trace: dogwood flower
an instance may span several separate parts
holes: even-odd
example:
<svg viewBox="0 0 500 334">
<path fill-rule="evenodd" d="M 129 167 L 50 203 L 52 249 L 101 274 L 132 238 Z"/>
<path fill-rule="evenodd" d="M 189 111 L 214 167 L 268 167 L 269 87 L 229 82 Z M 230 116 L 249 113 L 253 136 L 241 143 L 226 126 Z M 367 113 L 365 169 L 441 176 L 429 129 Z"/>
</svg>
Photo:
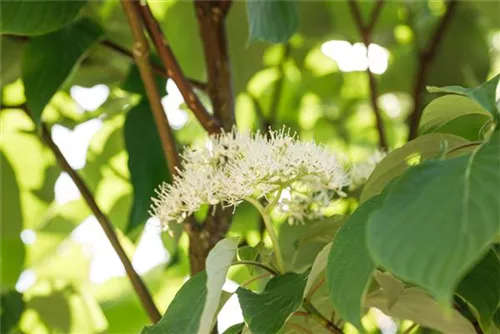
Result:
<svg viewBox="0 0 500 334">
<path fill-rule="evenodd" d="M 157 190 L 157 198 L 152 198 L 151 215 L 158 217 L 166 229 L 168 222 L 174 221 L 181 222 L 188 216 L 200 209 L 202 205 L 236 206 L 247 198 L 262 199 L 270 202 L 276 198 L 276 208 L 296 220 L 301 220 L 317 214 L 322 208 L 328 205 L 335 196 L 341 193 L 341 189 L 349 184 L 349 178 L 338 157 L 325 147 L 312 142 L 303 142 L 284 128 L 278 131 L 270 131 L 268 135 L 260 133 L 251 134 L 235 130 L 210 137 L 206 147 L 194 147 L 186 150 L 182 156 L 182 164 L 178 174 L 171 184 L 164 183 Z M 290 192 L 291 196 L 289 200 L 277 200 L 284 189 Z"/>
</svg>

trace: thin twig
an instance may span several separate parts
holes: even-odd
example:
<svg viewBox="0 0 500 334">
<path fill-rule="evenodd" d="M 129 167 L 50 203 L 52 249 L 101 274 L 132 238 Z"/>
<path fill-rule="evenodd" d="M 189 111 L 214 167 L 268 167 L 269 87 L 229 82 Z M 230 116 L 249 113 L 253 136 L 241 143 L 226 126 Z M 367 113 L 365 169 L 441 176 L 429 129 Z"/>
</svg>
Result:
<svg viewBox="0 0 500 334">
<path fill-rule="evenodd" d="M 408 140 L 412 140 L 417 136 L 420 120 L 422 113 L 421 107 L 422 105 L 422 94 L 424 90 L 427 77 L 430 67 L 437 53 L 438 47 L 450 22 L 459 2 L 455 0 L 450 0 L 446 12 L 437 26 L 428 43 L 424 50 L 419 53 L 419 58 L 413 91 L 414 107 L 407 121 L 409 128 L 409 135 Z"/>
<path fill-rule="evenodd" d="M 246 281 L 241 284 L 242 287 L 245 287 L 258 280 L 264 278 L 271 276 L 272 276 L 272 274 L 268 272 L 267 272 L 260 275 L 253 277 L 250 279 Z"/>
<path fill-rule="evenodd" d="M 140 16 L 139 5 L 136 1 L 122 0 L 121 2 L 125 12 L 135 40 L 134 45 L 133 55 L 139 70 L 153 114 L 169 170 L 172 175 L 176 175 L 178 171 L 176 167 L 180 165 L 180 159 L 175 147 L 175 143 L 173 135 L 161 102 L 161 97 L 159 93 L 149 61 L 149 53 L 147 41 Z"/>
<path fill-rule="evenodd" d="M 318 281 L 311 289 L 307 295 L 306 298 L 307 301 L 311 301 L 311 300 L 313 296 L 322 285 L 325 281 L 325 277 L 324 277 Z"/>
<path fill-rule="evenodd" d="M 274 276 L 278 276 L 280 274 L 272 268 L 271 267 L 259 262 L 253 261 L 241 260 L 233 263 L 231 264 L 234 265 L 250 265 L 259 267 L 267 271 Z"/>
<path fill-rule="evenodd" d="M 371 42 L 371 36 L 376 23 L 384 3 L 383 0 L 378 0 L 371 12 L 370 19 L 368 24 L 364 24 L 362 16 L 356 0 L 348 0 L 348 3 L 355 22 L 367 51 Z M 378 95 L 378 91 L 375 77 L 368 65 L 366 72 L 369 78 L 370 94 L 370 100 L 376 121 L 376 125 L 379 137 L 379 147 L 383 150 L 388 150 L 388 145 L 385 132 L 383 120 L 377 101 Z"/>
<path fill-rule="evenodd" d="M 112 224 L 107 217 L 101 210 L 95 200 L 93 195 L 85 183 L 75 170 L 70 165 L 58 147 L 52 139 L 49 131 L 44 123 L 41 123 L 41 138 L 53 153 L 60 168 L 68 174 L 76 186 L 97 220 L 118 256 L 123 265 L 131 283 L 150 319 L 152 323 L 156 323 L 161 319 L 161 315 L 155 305 L 152 297 L 146 286 L 138 274 L 133 267 L 131 262 L 121 245 Z M 25 105 L 23 109 L 32 120 L 32 117 Z"/>
<path fill-rule="evenodd" d="M 221 127 L 218 120 L 209 114 L 199 99 L 193 91 L 191 86 L 181 69 L 157 21 L 154 17 L 147 3 L 136 3 L 143 21 L 150 36 L 156 48 L 158 54 L 164 66 L 167 70 L 168 76 L 173 79 L 180 91 L 186 103 L 193 112 L 203 127 L 210 133 L 220 133 Z"/>
<path fill-rule="evenodd" d="M 320 313 L 313 304 L 308 301 L 304 300 L 302 305 L 305 310 L 321 325 L 326 328 L 326 329 L 332 333 L 339 334 L 344 334 L 343 331 Z"/>
<path fill-rule="evenodd" d="M 410 334 L 414 329 L 418 327 L 418 324 L 417 323 L 413 323 L 412 325 L 405 330 L 402 334 Z"/>
</svg>

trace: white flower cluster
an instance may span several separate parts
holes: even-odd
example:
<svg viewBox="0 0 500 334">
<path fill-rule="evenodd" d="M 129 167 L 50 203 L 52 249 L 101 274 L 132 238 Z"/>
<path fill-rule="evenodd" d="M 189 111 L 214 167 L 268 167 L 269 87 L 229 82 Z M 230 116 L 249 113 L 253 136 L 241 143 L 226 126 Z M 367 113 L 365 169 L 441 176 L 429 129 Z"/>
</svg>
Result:
<svg viewBox="0 0 500 334">
<path fill-rule="evenodd" d="M 183 162 L 178 174 L 174 179 L 172 184 L 163 183 L 157 191 L 158 198 L 153 198 L 151 214 L 160 219 L 164 227 L 171 221 L 182 222 L 185 218 L 201 208 L 203 204 L 229 206 L 236 206 L 248 197 L 269 199 L 280 195 L 282 190 L 290 194 L 289 199 L 282 195 L 276 207 L 298 221 L 313 216 L 322 208 L 329 205 L 334 196 L 340 192 L 341 188 L 349 184 L 349 178 L 338 158 L 325 147 L 311 142 L 303 142 L 283 129 L 279 131 L 271 131 L 267 136 L 258 132 L 253 135 L 235 130 L 215 136 L 210 137 L 206 147 L 188 149 L 182 156 Z"/>
<path fill-rule="evenodd" d="M 376 166 L 387 154 L 382 151 L 375 151 L 368 159 L 363 162 L 358 163 L 353 165 L 350 171 L 350 184 L 349 188 L 352 190 L 357 188 L 365 184 L 371 174 L 374 170 Z"/>
</svg>

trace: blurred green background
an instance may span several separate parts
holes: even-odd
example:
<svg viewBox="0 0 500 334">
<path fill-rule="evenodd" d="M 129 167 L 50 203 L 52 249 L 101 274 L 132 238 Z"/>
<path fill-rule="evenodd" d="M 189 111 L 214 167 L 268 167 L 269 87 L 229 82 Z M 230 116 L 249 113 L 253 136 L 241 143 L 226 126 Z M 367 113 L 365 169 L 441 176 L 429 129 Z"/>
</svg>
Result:
<svg viewBox="0 0 500 334">
<path fill-rule="evenodd" d="M 51 80 L 51 69 L 60 65 L 50 56 L 51 52 L 62 53 L 71 45 L 43 45 L 41 49 L 26 48 L 29 39 L 3 35 L 0 40 L 2 93 L 1 128 L 1 215 L 2 269 L 1 284 L 2 330 L 27 333 L 136 333 L 149 321 L 131 287 L 118 258 L 68 175 L 59 169 L 52 153 L 40 141 L 34 124 L 21 109 L 9 108 L 26 102 L 20 67 L 36 64 L 47 69 L 36 74 L 42 82 Z M 366 68 L 375 73 L 382 112 L 390 148 L 394 149 L 406 142 L 408 134 L 406 120 L 414 104 L 413 92 L 420 50 L 424 48 L 446 8 L 444 1 L 386 1 L 367 52 L 345 1 L 304 1 L 298 3 L 299 29 L 286 45 L 248 41 L 246 2 L 235 1 L 226 22 L 236 100 L 236 118 L 238 128 L 256 130 L 285 125 L 297 131 L 302 139 L 314 139 L 358 162 L 376 150 L 378 137 L 369 99 L 370 90 Z M 160 234 L 153 220 L 147 226 L 149 199 L 155 186 L 169 178 L 151 114 L 138 112 L 148 108 L 138 72 L 130 58 L 122 55 L 101 42 L 90 49 L 44 110 L 43 119 L 51 128 L 53 138 L 73 168 L 77 170 L 95 195 L 97 202 L 118 230 L 121 242 L 153 294 L 157 304 L 163 312 L 189 274 L 186 236 Z M 462 1 L 459 5 L 438 48 L 436 57 L 431 64 L 426 84 L 476 86 L 500 71 L 500 1 Z M 206 80 L 203 52 L 193 5 L 191 1 L 150 1 L 151 6 L 186 75 L 200 81 Z M 158 78 L 164 105 L 179 144 L 186 145 L 204 141 L 206 133 L 186 107 L 174 83 Z M 88 1 L 78 14 L 91 19 L 103 29 L 106 40 L 130 50 L 133 38 L 118 1 Z M 243 204 L 237 211 L 229 234 L 240 234 L 252 245 L 260 240 L 258 213 Z M 249 278 L 245 267 L 231 270 L 229 289 Z M 303 230 L 299 227 L 285 227 L 280 238 L 294 240 Z M 220 329 L 242 320 L 241 316 L 228 313 L 219 322 Z M 362 14 L 367 18 L 373 2 L 361 2 Z M 422 98 L 426 104 L 434 97 L 424 92 Z M 197 91 L 209 108 L 208 99 L 203 91 Z"/>
</svg>

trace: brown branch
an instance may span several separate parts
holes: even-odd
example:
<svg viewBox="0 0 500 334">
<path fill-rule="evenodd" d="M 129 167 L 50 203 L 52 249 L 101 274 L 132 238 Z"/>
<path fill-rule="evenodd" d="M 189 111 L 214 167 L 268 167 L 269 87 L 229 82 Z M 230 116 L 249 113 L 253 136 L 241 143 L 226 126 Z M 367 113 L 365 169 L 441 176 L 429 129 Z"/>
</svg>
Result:
<svg viewBox="0 0 500 334">
<path fill-rule="evenodd" d="M 209 114 L 193 91 L 191 85 L 184 75 L 157 21 L 154 17 L 147 3 L 137 3 L 137 7 L 148 32 L 156 48 L 158 54 L 164 66 L 167 70 L 168 76 L 174 80 L 180 91 L 187 105 L 193 112 L 203 127 L 210 133 L 219 133 L 221 130 L 219 121 Z"/>
<path fill-rule="evenodd" d="M 356 0 L 348 0 L 348 3 L 355 22 L 367 51 L 371 42 L 371 36 L 376 23 L 384 3 L 383 0 L 378 0 L 371 12 L 370 19 L 368 24 L 364 24 L 362 16 Z M 366 71 L 369 79 L 370 93 L 370 100 L 376 121 L 376 126 L 379 137 L 379 147 L 383 150 L 388 150 L 388 145 L 385 133 L 383 119 L 377 103 L 378 91 L 375 77 L 368 67 Z"/>
<path fill-rule="evenodd" d="M 178 152 L 176 151 L 174 138 L 161 102 L 161 97 L 159 93 L 149 61 L 149 53 L 147 40 L 145 35 L 140 17 L 139 5 L 136 1 L 122 0 L 121 2 L 125 12 L 135 40 L 134 44 L 133 55 L 139 70 L 153 114 L 169 170 L 172 175 L 177 174 L 177 166 L 180 166 L 180 162 Z"/>
<path fill-rule="evenodd" d="M 204 54 L 208 77 L 208 94 L 212 102 L 214 114 L 221 122 L 223 128 L 227 131 L 231 129 L 235 123 L 234 108 L 234 101 L 229 54 L 226 37 L 225 18 L 231 2 L 226 0 L 220 1 L 195 0 L 195 9 L 199 25 L 200 34 L 204 50 Z"/>
<path fill-rule="evenodd" d="M 344 334 L 342 330 L 329 320 L 322 315 L 316 308 L 313 304 L 308 301 L 304 300 L 302 305 L 305 310 L 321 325 L 326 329 L 332 333 L 339 334 Z"/>
<path fill-rule="evenodd" d="M 87 204 L 96 218 L 118 256 L 124 267 L 127 275 L 131 283 L 150 319 L 152 323 L 156 323 L 161 319 L 161 315 L 155 305 L 152 297 L 143 281 L 133 267 L 131 262 L 121 245 L 112 224 L 108 218 L 101 210 L 95 200 L 92 193 L 79 175 L 70 165 L 58 147 L 52 139 L 49 131 L 44 123 L 41 123 L 41 136 L 43 141 L 53 153 L 60 168 L 67 173 L 75 184 Z M 2 108 L 20 108 L 33 120 L 32 116 L 24 103 L 22 106 L 2 106 Z"/>
<path fill-rule="evenodd" d="M 425 84 L 430 67 L 436 55 L 440 43 L 455 11 L 459 2 L 455 0 L 450 0 L 446 12 L 439 23 L 436 27 L 427 45 L 423 51 L 419 52 L 419 58 L 414 87 L 413 92 L 414 107 L 407 121 L 409 128 L 409 135 L 408 140 L 412 140 L 417 136 L 420 120 L 422 113 L 422 94 L 425 88 Z"/>
<path fill-rule="evenodd" d="M 114 42 L 107 39 L 101 40 L 101 44 L 105 46 L 111 50 L 129 59 L 134 60 L 133 53 L 127 49 L 119 45 Z M 161 66 L 151 61 L 151 67 L 155 73 L 162 76 L 163 78 L 168 79 L 169 77 L 166 70 Z M 194 87 L 200 90 L 205 91 L 207 87 L 206 83 L 204 83 L 198 80 L 192 79 L 187 79 L 191 84 Z"/>
</svg>

